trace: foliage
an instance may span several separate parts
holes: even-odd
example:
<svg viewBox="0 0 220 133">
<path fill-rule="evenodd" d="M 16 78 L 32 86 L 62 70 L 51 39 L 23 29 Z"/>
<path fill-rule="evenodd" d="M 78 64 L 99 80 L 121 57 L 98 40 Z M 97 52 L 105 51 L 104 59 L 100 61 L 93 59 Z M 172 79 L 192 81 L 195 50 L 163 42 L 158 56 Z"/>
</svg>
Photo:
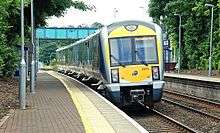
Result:
<svg viewBox="0 0 220 133">
<path fill-rule="evenodd" d="M 99 29 L 103 27 L 104 25 L 98 22 L 96 22 L 92 24 L 91 27 L 92 28 L 98 28 Z"/>
<path fill-rule="evenodd" d="M 13 20 L 10 20 L 10 17 L 15 15 L 19 15 L 16 11 L 18 5 L 17 1 L 10 0 L 8 1 L 0 1 L 0 11 L 1 9 L 0 16 L 0 69 L 1 73 L 5 76 L 9 76 L 12 75 L 14 70 L 17 66 L 18 60 L 18 56 L 15 50 L 15 46 L 13 43 L 16 41 L 17 37 L 12 35 L 11 31 L 12 31 L 13 28 L 12 23 Z M 15 38 L 10 38 L 13 36 Z"/>
<path fill-rule="evenodd" d="M 50 65 L 54 71 L 58 71 L 58 63 L 56 59 L 53 59 L 50 64 Z"/>
<path fill-rule="evenodd" d="M 56 57 L 56 53 L 53 51 L 56 51 L 57 47 L 58 48 L 56 44 L 52 42 L 53 43 L 43 44 L 45 46 L 41 46 L 40 48 L 40 52 L 39 57 L 40 55 L 39 59 L 40 57 L 40 62 L 42 62 L 47 65 L 49 65 L 51 60 L 52 60 Z"/>
<path fill-rule="evenodd" d="M 40 61 L 41 62 L 47 65 L 49 65 L 51 62 L 52 61 L 56 58 L 56 50 L 61 47 L 64 46 L 68 45 L 76 41 L 77 40 L 59 40 L 61 41 L 53 40 L 44 40 L 40 41 L 40 51 L 39 55 Z"/>
<path fill-rule="evenodd" d="M 66 9 L 71 7 L 72 6 L 76 8 L 77 9 L 83 10 L 84 11 L 93 9 L 87 5 L 83 3 L 85 2 L 80 1 L 64 0 L 36 0 L 34 1 L 35 7 L 35 11 L 36 11 L 35 15 L 36 19 L 36 23 L 40 26 L 42 26 L 46 25 L 46 23 L 45 21 L 48 16 L 52 16 L 54 15 L 58 17 L 63 15 L 65 13 Z M 30 9 L 30 8 L 31 7 L 27 8 Z M 29 14 L 28 16 L 30 16 Z"/>
<path fill-rule="evenodd" d="M 220 22 L 220 0 L 190 0 L 150 0 L 149 9 L 150 15 L 156 23 L 162 22 L 163 24 L 162 26 L 168 31 L 169 37 L 174 48 L 178 49 L 178 33 L 179 17 L 173 14 L 182 14 L 182 46 L 181 51 L 182 63 L 182 67 L 186 69 L 207 69 L 208 67 L 209 48 L 210 26 L 210 17 L 211 12 L 210 8 L 206 7 L 204 3 L 210 3 L 214 5 L 214 16 L 213 39 L 213 65 L 212 63 L 214 69 L 219 69 L 220 63 Z"/>
<path fill-rule="evenodd" d="M 0 16 L 0 73 L 4 76 L 12 76 L 14 71 L 18 66 L 19 60 L 18 56 L 19 52 L 17 48 L 18 46 L 19 48 L 20 40 L 20 33 L 21 29 L 20 22 L 20 0 L 0 0 L 0 11 L 1 9 Z M 43 26 L 47 25 L 46 24 L 45 19 L 50 16 L 62 16 L 66 9 L 72 6 L 78 9 L 86 11 L 84 10 L 92 9 L 92 7 L 90 7 L 84 4 L 85 3 L 80 1 L 64 0 L 34 0 L 35 14 L 35 21 L 36 27 Z M 30 12 L 30 0 L 24 0 L 25 31 L 25 35 L 26 39 L 25 40 L 26 44 L 29 44 L 30 40 L 30 26 L 31 20 L 30 22 L 31 17 Z"/>
</svg>

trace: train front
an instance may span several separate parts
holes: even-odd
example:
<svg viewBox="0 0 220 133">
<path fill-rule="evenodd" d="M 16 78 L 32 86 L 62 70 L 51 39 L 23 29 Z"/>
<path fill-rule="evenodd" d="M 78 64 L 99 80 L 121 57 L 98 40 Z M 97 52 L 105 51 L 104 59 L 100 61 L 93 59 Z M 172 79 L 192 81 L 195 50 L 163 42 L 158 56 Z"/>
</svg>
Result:
<svg viewBox="0 0 220 133">
<path fill-rule="evenodd" d="M 160 101 L 164 84 L 163 77 L 163 57 L 162 50 L 163 52 L 162 43 L 161 29 L 158 25 L 151 23 L 136 21 L 125 21 L 123 22 L 115 23 L 107 27 L 108 37 L 108 47 L 106 47 L 106 58 L 108 66 L 107 70 L 110 83 L 106 84 L 107 96 L 115 103 L 120 106 L 135 105 L 139 104 L 146 105 L 150 107 L 153 107 L 154 102 Z"/>
</svg>

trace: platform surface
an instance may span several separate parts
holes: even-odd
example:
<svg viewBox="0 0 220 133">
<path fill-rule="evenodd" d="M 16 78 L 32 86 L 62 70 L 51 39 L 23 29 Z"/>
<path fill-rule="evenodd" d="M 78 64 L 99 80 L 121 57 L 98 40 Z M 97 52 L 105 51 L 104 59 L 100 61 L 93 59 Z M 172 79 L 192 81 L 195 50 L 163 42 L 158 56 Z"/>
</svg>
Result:
<svg viewBox="0 0 220 133">
<path fill-rule="evenodd" d="M 17 109 L 14 114 L 10 116 L 8 120 L 0 127 L 0 133 L 82 133 L 86 132 L 103 133 L 129 133 L 148 132 L 144 129 L 137 123 L 113 105 L 108 101 L 92 90 L 79 83 L 75 80 L 63 75 L 53 72 L 42 72 L 38 74 L 36 94 L 27 96 L 27 104 L 28 106 L 26 110 L 21 110 Z"/>
<path fill-rule="evenodd" d="M 72 78 L 68 77 L 64 75 L 58 74 L 54 72 L 48 72 L 52 75 L 60 80 L 65 86 L 69 92 L 77 109 L 78 109 L 80 115 L 85 128 L 86 132 L 101 133 L 129 133 L 148 132 L 136 122 L 121 111 L 111 103 L 105 99 L 100 95 L 92 90 L 86 86 L 81 84 L 77 81 Z"/>
<path fill-rule="evenodd" d="M 220 78 L 211 77 L 205 76 L 192 75 L 184 74 L 170 73 L 165 73 L 164 76 L 167 77 L 173 77 L 178 78 L 189 79 L 203 81 L 213 82 L 220 83 Z"/>
<path fill-rule="evenodd" d="M 45 73 L 39 73 L 38 76 L 37 86 L 36 90 L 36 94 L 27 96 L 28 106 L 26 110 L 21 110 L 17 109 L 13 115 L 6 121 L 0 129 L 0 133 L 64 133 L 68 132 L 81 133 L 85 132 L 80 116 L 67 91 L 64 86 L 60 81 L 53 77 Z"/>
</svg>

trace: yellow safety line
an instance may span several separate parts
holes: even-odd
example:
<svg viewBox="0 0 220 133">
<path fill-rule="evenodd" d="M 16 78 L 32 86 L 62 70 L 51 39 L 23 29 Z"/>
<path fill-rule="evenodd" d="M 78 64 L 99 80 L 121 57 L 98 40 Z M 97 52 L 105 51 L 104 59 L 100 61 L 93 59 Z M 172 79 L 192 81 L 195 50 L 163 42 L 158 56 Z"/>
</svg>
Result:
<svg viewBox="0 0 220 133">
<path fill-rule="evenodd" d="M 75 86 L 71 82 L 67 80 L 63 77 L 54 72 L 50 71 L 51 72 L 46 72 L 61 81 L 69 93 L 72 99 L 72 100 L 76 107 L 80 116 L 85 129 L 86 133 L 102 133 L 106 132 L 111 133 L 115 133 L 114 129 L 111 126 L 102 114 L 98 110 L 93 104 L 80 90 L 80 89 Z"/>
</svg>

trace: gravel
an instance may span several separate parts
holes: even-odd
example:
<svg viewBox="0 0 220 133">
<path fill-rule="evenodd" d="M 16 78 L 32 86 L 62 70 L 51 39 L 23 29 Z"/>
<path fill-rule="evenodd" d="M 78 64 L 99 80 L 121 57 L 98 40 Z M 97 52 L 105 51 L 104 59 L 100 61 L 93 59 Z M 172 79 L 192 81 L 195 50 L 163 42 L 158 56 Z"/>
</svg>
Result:
<svg viewBox="0 0 220 133">
<path fill-rule="evenodd" d="M 18 80 L 10 78 L 0 78 L 0 119 L 8 113 L 9 109 L 14 109 L 18 107 L 18 95 L 19 87 L 18 87 L 19 85 Z"/>
<path fill-rule="evenodd" d="M 124 109 L 123 111 L 126 113 L 137 122 L 142 126 L 148 131 L 151 133 L 152 132 L 159 133 L 157 132 L 164 133 L 173 132 L 177 133 L 180 132 L 180 133 L 184 132 L 182 128 L 179 128 L 179 126 L 170 121 L 165 118 L 160 116 L 161 115 L 156 114 L 153 112 L 149 110 L 145 109 L 141 109 L 135 108 L 137 109 L 129 110 Z"/>
<path fill-rule="evenodd" d="M 220 117 L 220 110 L 219 106 L 206 103 L 198 101 L 199 100 L 194 100 L 189 98 L 178 96 L 172 94 L 166 93 L 164 93 L 164 98 L 167 98 L 173 101 L 175 101 L 184 105 L 191 107 L 195 109 L 200 110 L 207 113 Z"/>
<path fill-rule="evenodd" d="M 212 119 L 210 119 L 204 116 L 202 116 L 199 114 L 189 111 L 186 110 L 180 107 L 178 107 L 174 105 L 164 102 L 159 102 L 161 103 L 156 104 L 155 108 L 162 113 L 184 124 L 185 124 L 190 127 L 197 130 L 202 132 L 206 132 L 215 133 L 220 132 L 220 122 L 218 121 L 212 121 Z"/>
</svg>

